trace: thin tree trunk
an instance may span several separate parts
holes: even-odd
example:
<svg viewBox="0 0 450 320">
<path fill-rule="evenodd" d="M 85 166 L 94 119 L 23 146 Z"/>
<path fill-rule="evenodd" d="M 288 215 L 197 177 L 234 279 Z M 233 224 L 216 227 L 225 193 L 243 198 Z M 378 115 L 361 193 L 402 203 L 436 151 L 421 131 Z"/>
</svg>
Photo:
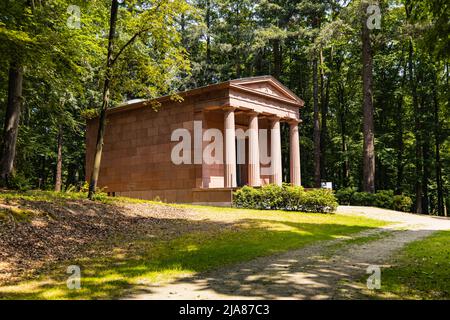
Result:
<svg viewBox="0 0 450 320">
<path fill-rule="evenodd" d="M 437 89 L 438 84 L 437 77 L 437 73 L 436 71 L 435 80 L 435 84 L 433 90 L 434 112 L 434 118 L 435 140 L 435 151 L 436 173 L 437 195 L 437 201 L 438 215 L 443 216 L 444 214 L 444 199 L 443 194 L 442 171 L 442 166 L 440 156 L 440 131 L 439 108 L 439 103 Z"/>
<path fill-rule="evenodd" d="M 422 213 L 425 214 L 429 214 L 430 212 L 430 208 L 428 188 L 429 183 L 430 171 L 430 155 L 429 144 L 424 144 L 422 150 L 423 161 L 424 165 L 423 174 L 423 192 Z"/>
<path fill-rule="evenodd" d="M 373 62 L 370 35 L 370 31 L 367 26 L 366 15 L 368 3 L 363 4 L 362 39 L 362 56 L 363 68 L 362 72 L 363 88 L 363 170 L 363 191 L 371 193 L 375 193 L 375 159 L 374 136 L 374 126 L 373 113 L 374 115 L 372 86 L 373 72 Z"/>
<path fill-rule="evenodd" d="M 340 116 L 341 138 L 341 144 L 342 158 L 343 156 L 342 163 L 342 176 L 343 180 L 342 181 L 343 187 L 348 187 L 349 181 L 349 165 L 347 152 L 348 148 L 346 138 L 346 120 L 345 122 L 346 113 L 344 103 L 344 94 L 343 92 L 344 88 L 340 88 L 339 96 L 340 112 Z"/>
<path fill-rule="evenodd" d="M 325 73 L 323 69 L 324 65 L 323 53 L 321 49 L 320 53 L 321 65 L 321 70 L 320 74 L 321 78 L 321 129 L 320 148 L 321 162 L 320 166 L 321 170 L 321 180 L 327 180 L 326 161 L 326 153 L 328 137 L 328 131 L 327 122 L 328 112 L 330 81 L 330 74 L 327 74 L 327 78 L 325 81 Z"/>
<path fill-rule="evenodd" d="M 315 54 L 313 61 L 313 100 L 314 116 L 313 125 L 314 123 L 313 132 L 314 154 L 314 186 L 318 189 L 321 185 L 321 180 L 320 157 L 321 159 L 320 150 L 320 129 L 319 110 L 318 87 L 318 63 L 317 54 Z"/>
<path fill-rule="evenodd" d="M 422 143 L 422 152 L 423 174 L 423 180 L 422 178 L 423 190 L 422 213 L 425 214 L 430 214 L 429 186 L 430 170 L 431 167 L 430 158 L 430 148 L 429 143 Z M 421 94 L 421 101 L 420 105 L 424 107 L 423 109 L 427 111 L 423 113 L 425 117 L 423 128 L 426 132 L 433 131 L 429 126 L 430 122 L 428 108 L 425 107 L 425 97 Z"/>
<path fill-rule="evenodd" d="M 3 140 L 1 164 L 1 176 L 2 184 L 8 187 L 13 171 L 16 152 L 16 148 L 20 115 L 22 102 L 23 70 L 22 66 L 15 62 L 10 64 L 9 73 L 8 96 L 4 125 Z"/>
<path fill-rule="evenodd" d="M 281 75 L 282 65 L 282 52 L 281 43 L 279 39 L 274 39 L 272 42 L 273 47 L 274 63 L 273 76 L 277 79 L 279 79 Z"/>
<path fill-rule="evenodd" d="M 211 38 L 210 34 L 211 22 L 211 5 L 210 0 L 207 0 L 206 5 L 206 13 L 205 17 L 207 30 L 206 33 L 206 77 L 205 81 L 207 85 L 212 83 L 212 77 L 211 56 Z"/>
<path fill-rule="evenodd" d="M 398 99 L 397 118 L 397 124 L 396 122 L 397 130 L 397 137 L 396 139 L 398 144 L 397 147 L 397 165 L 396 163 L 397 169 L 396 190 L 396 194 L 400 195 L 403 191 L 403 186 L 402 188 L 403 182 L 404 172 L 403 155 L 404 151 L 403 132 L 403 98 L 401 95 Z"/>
<path fill-rule="evenodd" d="M 99 124 L 96 146 L 96 150 L 94 158 L 93 168 L 90 181 L 88 198 L 92 200 L 96 190 L 100 168 L 106 122 L 106 112 L 109 106 L 109 101 L 110 85 L 112 70 L 113 59 L 112 54 L 115 35 L 118 7 L 118 0 L 112 0 L 110 19 L 110 24 L 107 59 L 106 72 L 104 85 L 102 106 L 100 111 Z"/>
<path fill-rule="evenodd" d="M 55 189 L 56 193 L 61 191 L 62 181 L 62 155 L 63 139 L 63 135 L 62 126 L 60 125 L 59 127 L 57 141 L 57 162 L 56 166 L 55 183 Z"/>
<path fill-rule="evenodd" d="M 46 173 L 45 175 L 46 167 L 46 156 L 42 156 L 41 164 L 40 168 L 38 184 L 38 189 L 44 189 L 45 185 L 45 181 Z"/>
<path fill-rule="evenodd" d="M 415 186 L 415 192 L 416 198 L 415 209 L 416 213 L 422 213 L 422 198 L 423 194 L 422 179 L 422 164 L 421 160 L 422 156 L 421 145 L 421 134 L 420 111 L 418 99 L 417 92 L 415 77 L 414 72 L 413 57 L 414 51 L 412 39 L 409 39 L 408 66 L 409 80 L 411 93 L 413 101 L 414 120 L 415 132 L 415 176 L 416 181 Z M 410 1 L 406 1 L 405 7 L 406 15 L 407 20 L 409 20 L 411 15 L 412 5 Z"/>
<path fill-rule="evenodd" d="M 422 164 L 421 157 L 422 159 L 421 142 L 421 132 L 420 113 L 415 78 L 414 74 L 413 59 L 413 45 L 410 39 L 409 46 L 409 58 L 408 56 L 409 64 L 409 77 L 410 87 L 412 95 L 413 101 L 414 120 L 415 132 L 415 169 L 416 177 L 415 190 L 416 198 L 415 209 L 416 213 L 422 213 L 423 188 L 422 181 Z"/>
</svg>

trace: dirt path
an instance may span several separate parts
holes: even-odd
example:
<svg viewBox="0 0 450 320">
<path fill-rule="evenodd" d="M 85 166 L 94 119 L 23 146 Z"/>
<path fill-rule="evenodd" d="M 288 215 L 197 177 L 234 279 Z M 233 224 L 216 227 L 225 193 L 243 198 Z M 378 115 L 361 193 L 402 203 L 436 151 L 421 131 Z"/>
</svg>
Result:
<svg viewBox="0 0 450 320">
<path fill-rule="evenodd" d="M 321 299 L 364 298 L 361 287 L 355 282 L 365 275 L 368 265 L 377 265 L 382 269 L 388 265 L 391 255 L 406 244 L 425 237 L 436 231 L 450 229 L 450 219 L 421 216 L 374 208 L 352 207 L 339 207 L 338 212 L 353 215 L 358 215 L 396 222 L 388 227 L 366 231 L 354 236 L 361 241 L 346 242 L 346 240 L 336 240 L 323 242 L 297 250 L 287 252 L 283 254 L 261 258 L 227 268 L 180 279 L 168 284 L 162 285 L 147 286 L 127 299 Z"/>
</svg>

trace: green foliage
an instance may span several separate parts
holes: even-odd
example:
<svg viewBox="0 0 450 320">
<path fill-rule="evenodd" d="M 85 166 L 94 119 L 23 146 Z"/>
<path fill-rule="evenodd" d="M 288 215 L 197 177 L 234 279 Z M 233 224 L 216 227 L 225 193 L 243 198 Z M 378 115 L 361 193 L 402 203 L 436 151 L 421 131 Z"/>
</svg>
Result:
<svg viewBox="0 0 450 320">
<path fill-rule="evenodd" d="M 361 102 L 362 98 L 361 67 L 360 1 L 335 2 L 310 0 L 294 1 L 264 0 L 256 4 L 249 0 L 142 1 L 128 0 L 120 4 L 113 55 L 115 61 L 110 93 L 111 107 L 133 98 L 149 98 L 231 79 L 272 74 L 306 102 L 302 111 L 301 156 L 302 180 L 305 187 L 313 187 L 313 83 L 312 60 L 319 54 L 319 97 L 321 109 L 320 119 L 327 120 L 327 131 L 322 131 L 323 157 L 322 180 L 332 181 L 339 191 L 336 195 L 342 204 L 349 204 L 356 190 L 343 188 L 361 186 L 362 168 Z M 63 132 L 63 185 L 78 187 L 84 181 L 85 141 L 85 120 L 96 116 L 101 102 L 111 1 L 59 0 L 46 1 L 10 0 L 0 2 L 0 106 L 0 116 L 3 120 L 8 88 L 8 67 L 15 60 L 25 68 L 22 116 L 20 120 L 15 167 L 31 188 L 53 189 L 58 130 L 61 123 Z M 450 142 L 448 136 L 450 113 L 448 82 L 449 72 L 448 3 L 424 0 L 420 1 L 381 1 L 382 29 L 372 31 L 371 42 L 373 49 L 373 89 L 377 190 L 394 190 L 414 195 L 414 186 L 423 179 L 424 194 L 428 194 L 428 211 L 437 212 L 437 191 L 441 188 L 446 204 L 450 206 Z M 81 10 L 81 29 L 67 27 L 68 5 L 78 5 Z M 381 195 L 375 199 L 368 195 L 356 194 L 358 203 L 389 206 L 389 195 Z M 282 158 L 288 158 L 288 128 L 282 125 Z M 278 206 L 268 190 L 267 207 Z M 420 158 L 416 159 L 416 146 L 427 146 Z M 420 103 L 418 113 L 414 109 L 414 90 Z M 26 188 L 27 183 L 17 183 L 17 188 Z M 440 152 L 440 160 L 436 158 L 435 148 Z M 413 48 L 410 62 L 409 44 Z"/>
<path fill-rule="evenodd" d="M 375 202 L 375 195 L 370 193 L 364 192 L 355 192 L 352 199 L 352 205 L 363 206 L 373 206 Z"/>
<path fill-rule="evenodd" d="M 234 206 L 240 208 L 244 208 L 266 210 L 276 210 L 295 211 L 321 213 L 330 213 L 335 211 L 338 204 L 332 191 L 321 189 L 306 191 L 301 187 L 291 186 L 286 184 L 281 187 L 276 185 L 267 185 L 260 188 L 255 188 L 246 186 L 238 190 L 234 193 L 233 202 Z"/>
<path fill-rule="evenodd" d="M 376 192 L 375 197 L 375 206 L 383 208 L 393 208 L 393 202 L 394 192 L 391 190 L 381 190 Z"/>
<path fill-rule="evenodd" d="M 20 173 L 15 173 L 9 181 L 9 188 L 16 190 L 22 191 L 29 190 L 31 187 L 30 181 L 21 173 L 19 172 Z"/>
<path fill-rule="evenodd" d="M 368 193 L 364 192 L 356 192 L 356 188 L 345 188 L 337 191 L 336 194 L 339 204 L 344 205 L 367 206 L 372 206 L 406 212 L 410 212 L 412 209 L 412 199 L 405 195 L 394 195 L 394 192 L 391 190 L 381 190 L 373 194 Z"/>
<path fill-rule="evenodd" d="M 403 195 L 395 195 L 392 200 L 393 204 L 393 209 L 398 211 L 409 212 L 412 210 L 413 201 L 412 200 L 410 197 Z"/>
<path fill-rule="evenodd" d="M 353 201 L 353 197 L 357 190 L 356 188 L 348 187 L 349 188 L 345 188 L 339 189 L 336 193 L 336 197 L 338 200 L 339 204 L 344 205 L 351 205 L 352 201 Z"/>
</svg>

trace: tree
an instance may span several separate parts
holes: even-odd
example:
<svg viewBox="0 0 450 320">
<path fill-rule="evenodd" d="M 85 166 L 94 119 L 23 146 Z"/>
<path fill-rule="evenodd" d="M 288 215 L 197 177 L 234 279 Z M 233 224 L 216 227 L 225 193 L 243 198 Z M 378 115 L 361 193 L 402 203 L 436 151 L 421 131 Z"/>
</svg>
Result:
<svg viewBox="0 0 450 320">
<path fill-rule="evenodd" d="M 3 135 L 3 143 L 1 163 L 1 178 L 6 186 L 10 186 L 9 181 L 13 173 L 13 169 L 15 156 L 19 122 L 23 97 L 22 96 L 23 74 L 23 67 L 17 62 L 11 62 L 9 73 L 8 101 L 7 105 Z"/>
<path fill-rule="evenodd" d="M 374 113 L 372 88 L 373 76 L 373 63 L 371 42 L 370 35 L 370 30 L 368 26 L 368 2 L 363 1 L 361 6 L 363 11 L 362 18 L 362 60 L 363 102 L 363 190 L 370 193 L 375 193 L 375 156 L 374 133 Z"/>
<path fill-rule="evenodd" d="M 162 0 L 155 3 L 140 2 L 139 5 L 133 1 L 124 6 L 124 15 L 125 19 L 122 23 L 133 31 L 129 39 L 120 45 L 118 51 L 114 53 L 116 33 L 116 27 L 118 20 L 119 4 L 118 0 L 112 0 L 110 12 L 108 46 L 104 80 L 102 103 L 100 110 L 98 132 L 92 172 L 90 178 L 88 198 L 92 200 L 95 194 L 100 170 L 103 142 L 106 126 L 106 114 L 110 104 L 110 98 L 111 84 L 114 78 L 114 67 L 127 49 L 131 55 L 135 52 L 129 50 L 140 40 L 145 46 L 152 42 L 153 55 L 142 60 L 144 65 L 154 65 L 155 60 L 159 62 L 163 68 L 144 68 L 151 73 L 138 74 L 126 80 L 128 89 L 138 91 L 142 86 L 139 76 L 143 76 L 154 81 L 152 90 L 147 94 L 157 94 L 168 89 L 168 80 L 173 81 L 172 77 L 182 70 L 187 68 L 185 60 L 184 51 L 181 47 L 179 34 L 174 25 L 175 18 L 189 9 L 189 5 L 183 1 L 179 0 L 169 2 Z M 147 84 L 148 80 L 142 83 Z"/>
</svg>

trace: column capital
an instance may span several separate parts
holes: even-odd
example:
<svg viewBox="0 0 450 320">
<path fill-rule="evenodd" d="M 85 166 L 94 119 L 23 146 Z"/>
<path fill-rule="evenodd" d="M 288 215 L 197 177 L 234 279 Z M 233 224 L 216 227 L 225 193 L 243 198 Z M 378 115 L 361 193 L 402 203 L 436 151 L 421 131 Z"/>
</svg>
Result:
<svg viewBox="0 0 450 320">
<path fill-rule="evenodd" d="M 282 118 L 278 116 L 273 115 L 275 116 L 270 116 L 267 118 L 270 122 L 272 124 L 280 122 Z"/>
<path fill-rule="evenodd" d="M 226 106 L 222 108 L 222 110 L 227 111 L 234 111 L 239 108 L 231 106 L 230 106 Z"/>
<path fill-rule="evenodd" d="M 245 112 L 245 114 L 253 116 L 258 116 L 262 113 L 254 110 L 249 110 Z"/>
<path fill-rule="evenodd" d="M 285 121 L 291 125 L 298 125 L 303 122 L 301 119 L 287 119 L 289 120 Z"/>
</svg>

